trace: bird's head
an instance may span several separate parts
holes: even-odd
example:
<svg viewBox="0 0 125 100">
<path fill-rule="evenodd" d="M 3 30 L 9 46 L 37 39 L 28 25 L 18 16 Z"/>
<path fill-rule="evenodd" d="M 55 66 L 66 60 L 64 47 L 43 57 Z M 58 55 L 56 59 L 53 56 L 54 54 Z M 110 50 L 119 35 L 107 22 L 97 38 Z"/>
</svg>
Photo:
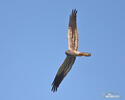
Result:
<svg viewBox="0 0 125 100">
<path fill-rule="evenodd" d="M 65 54 L 69 56 L 75 56 L 75 54 L 72 50 L 68 50 L 64 52 L 66 53 Z"/>
<path fill-rule="evenodd" d="M 66 53 L 64 54 L 69 55 L 70 51 L 71 50 L 68 50 L 64 52 Z"/>
</svg>

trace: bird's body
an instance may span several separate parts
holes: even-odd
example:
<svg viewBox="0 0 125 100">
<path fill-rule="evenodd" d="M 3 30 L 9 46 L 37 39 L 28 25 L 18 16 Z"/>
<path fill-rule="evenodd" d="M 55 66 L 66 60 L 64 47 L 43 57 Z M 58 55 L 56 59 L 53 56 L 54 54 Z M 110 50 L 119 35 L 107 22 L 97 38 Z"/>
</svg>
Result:
<svg viewBox="0 0 125 100">
<path fill-rule="evenodd" d="M 72 10 L 72 15 L 71 13 L 70 18 L 68 30 L 68 49 L 65 53 L 67 56 L 64 61 L 63 63 L 58 70 L 58 71 L 54 80 L 52 84 L 52 90 L 53 92 L 57 91 L 57 89 L 59 86 L 61 82 L 70 70 L 72 67 L 72 66 L 74 63 L 77 56 L 91 56 L 91 54 L 89 53 L 82 53 L 78 51 L 77 52 L 78 46 L 78 34 L 77 30 L 76 17 L 77 12 L 76 10 Z"/>
</svg>

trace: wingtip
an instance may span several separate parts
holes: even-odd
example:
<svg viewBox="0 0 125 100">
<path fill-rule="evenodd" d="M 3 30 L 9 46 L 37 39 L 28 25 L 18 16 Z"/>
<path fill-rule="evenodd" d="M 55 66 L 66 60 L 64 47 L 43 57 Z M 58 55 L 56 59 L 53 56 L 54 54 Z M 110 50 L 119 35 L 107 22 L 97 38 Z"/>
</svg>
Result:
<svg viewBox="0 0 125 100">
<path fill-rule="evenodd" d="M 72 14 L 76 14 L 75 15 L 77 14 L 77 10 L 76 9 L 72 9 Z"/>
<path fill-rule="evenodd" d="M 51 91 L 56 92 L 60 84 L 64 77 L 64 72 L 62 71 L 58 76 L 57 74 L 52 84 L 52 88 Z"/>
<path fill-rule="evenodd" d="M 57 88 L 59 88 L 53 84 L 55 83 L 52 83 L 52 87 L 51 91 L 53 92 L 57 92 Z"/>
<path fill-rule="evenodd" d="M 57 89 L 54 85 L 51 90 L 53 93 L 58 91 L 57 90 Z"/>
</svg>

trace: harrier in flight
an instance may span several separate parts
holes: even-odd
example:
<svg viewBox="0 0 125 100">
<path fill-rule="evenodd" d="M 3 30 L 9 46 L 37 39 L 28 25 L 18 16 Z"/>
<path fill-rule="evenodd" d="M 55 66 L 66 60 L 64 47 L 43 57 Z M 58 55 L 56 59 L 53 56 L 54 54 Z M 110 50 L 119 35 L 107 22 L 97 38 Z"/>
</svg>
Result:
<svg viewBox="0 0 125 100">
<path fill-rule="evenodd" d="M 89 53 L 81 52 L 77 51 L 78 47 L 78 37 L 77 24 L 76 20 L 77 14 L 77 10 L 75 9 L 73 10 L 72 11 L 72 12 L 70 16 L 68 30 L 68 49 L 65 53 L 67 57 L 66 57 L 64 61 L 58 70 L 58 71 L 52 84 L 52 87 L 51 91 L 55 92 L 59 86 L 61 82 L 67 74 L 71 69 L 74 63 L 77 56 L 91 56 L 91 54 Z"/>
</svg>

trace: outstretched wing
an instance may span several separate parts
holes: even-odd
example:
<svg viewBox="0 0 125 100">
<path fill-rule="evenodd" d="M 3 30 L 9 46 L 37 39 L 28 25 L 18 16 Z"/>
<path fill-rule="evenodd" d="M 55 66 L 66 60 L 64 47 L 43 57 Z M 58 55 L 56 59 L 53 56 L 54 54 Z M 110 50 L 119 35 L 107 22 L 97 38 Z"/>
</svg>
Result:
<svg viewBox="0 0 125 100">
<path fill-rule="evenodd" d="M 76 50 L 77 52 L 78 46 L 78 37 L 77 24 L 76 20 L 77 14 L 76 8 L 75 10 L 72 10 L 72 12 L 70 16 L 69 24 L 68 31 L 68 48 L 71 50 Z"/>
<path fill-rule="evenodd" d="M 52 89 L 50 90 L 54 92 L 58 90 L 57 89 L 59 86 L 61 82 L 70 70 L 71 69 L 73 64 L 74 64 L 76 57 L 72 56 L 67 56 L 63 63 L 58 70 L 58 71 L 54 80 L 52 84 Z"/>
</svg>

